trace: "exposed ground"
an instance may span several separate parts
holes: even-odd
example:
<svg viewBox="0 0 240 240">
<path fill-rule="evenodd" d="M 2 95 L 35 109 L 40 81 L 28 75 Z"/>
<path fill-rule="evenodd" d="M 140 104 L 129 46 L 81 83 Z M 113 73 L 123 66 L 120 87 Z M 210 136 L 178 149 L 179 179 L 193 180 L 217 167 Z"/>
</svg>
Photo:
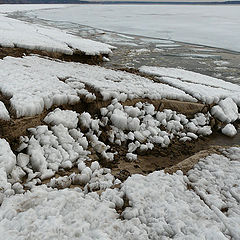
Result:
<svg viewBox="0 0 240 240">
<path fill-rule="evenodd" d="M 17 47 L 13 48 L 1 47 L 0 45 L 0 59 L 2 59 L 7 56 L 17 57 L 21 57 L 29 55 L 36 54 L 42 56 L 48 57 L 65 61 L 71 62 L 77 62 L 84 63 L 92 65 L 100 64 L 103 60 L 103 57 L 108 57 L 108 55 L 101 54 L 99 55 L 87 55 L 84 53 L 79 51 L 75 51 L 74 55 L 69 55 L 61 53 L 55 52 L 51 52 L 40 50 L 31 50 Z"/>
</svg>

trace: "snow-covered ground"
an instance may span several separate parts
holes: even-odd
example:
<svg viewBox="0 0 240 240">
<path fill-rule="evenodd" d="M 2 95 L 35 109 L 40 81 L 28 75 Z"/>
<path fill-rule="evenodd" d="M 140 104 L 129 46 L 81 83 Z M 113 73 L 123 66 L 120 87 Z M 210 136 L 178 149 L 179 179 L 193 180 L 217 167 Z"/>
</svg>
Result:
<svg viewBox="0 0 240 240">
<path fill-rule="evenodd" d="M 19 58 L 7 57 L 0 61 L 0 89 L 2 94 L 10 99 L 11 106 L 17 117 L 28 116 L 33 116 L 40 113 L 45 109 L 49 109 L 52 105 L 73 104 L 78 103 L 81 97 L 85 97 L 92 100 L 96 99 L 95 94 L 88 91 L 85 86 L 92 87 L 96 92 L 100 92 L 104 100 L 116 98 L 121 101 L 137 98 L 160 99 L 173 99 L 194 102 L 200 101 L 207 104 L 218 103 L 222 99 L 231 98 L 234 102 L 229 102 L 228 106 L 233 106 L 235 114 L 234 121 L 237 119 L 238 110 L 236 104 L 240 106 L 240 91 L 239 86 L 225 81 L 200 74 L 180 69 L 148 67 L 142 67 L 140 71 L 157 77 L 162 83 L 155 82 L 147 78 L 121 71 L 112 70 L 101 67 L 77 63 L 71 63 L 58 61 L 54 61 L 34 56 Z M 224 122 L 234 122 L 223 120 L 228 118 L 228 112 L 224 115 L 218 112 L 221 107 L 215 107 L 214 114 Z M 2 115 L 6 119 L 6 111 L 1 103 Z M 228 107 L 224 107 L 225 111 Z"/>
<path fill-rule="evenodd" d="M 232 98 L 240 107 L 240 86 L 231 83 L 215 78 L 207 76 L 197 73 L 181 69 L 170 68 L 160 67 L 156 67 L 142 66 L 139 70 L 144 73 L 154 76 L 162 82 L 182 90 L 200 101 L 209 104 L 218 103 L 220 99 L 228 97 Z"/>
<path fill-rule="evenodd" d="M 57 52 L 66 54 L 71 55 L 76 52 L 79 51 L 87 55 L 91 55 L 110 54 L 113 47 L 109 45 L 87 39 L 85 39 L 69 34 L 65 31 L 61 30 L 55 28 L 45 27 L 39 25 L 27 23 L 14 19 L 8 18 L 2 13 L 0 16 L 0 46 L 5 47 L 17 47 L 21 48 L 41 50 L 45 50 L 49 52 Z M 14 9 L 6 7 L 0 7 L 0 12 L 10 11 Z M 18 8 L 22 10 L 26 8 L 24 8 Z M 31 6 L 28 8 L 31 9 Z"/>
<path fill-rule="evenodd" d="M 77 63 L 72 63 L 57 61 L 53 61 L 35 56 L 20 58 L 7 57 L 0 61 L 0 89 L 3 95 L 10 97 L 11 106 L 16 113 L 17 117 L 26 116 L 32 116 L 41 113 L 44 109 L 49 108 L 54 104 L 58 105 L 65 104 L 73 104 L 79 101 L 79 96 L 81 95 L 94 100 L 96 96 L 90 93 L 85 89 L 85 85 L 90 86 L 102 94 L 104 100 L 115 98 L 124 101 L 128 99 L 138 98 L 161 99 L 165 98 L 196 102 L 197 100 L 184 92 L 178 89 L 165 84 L 160 84 L 139 76 L 121 71 L 116 71 L 100 67 Z M 65 82 L 61 81 L 65 78 Z"/>
<path fill-rule="evenodd" d="M 55 181 L 50 187 L 43 185 L 33 187 L 31 191 L 24 192 L 16 182 L 13 188 L 19 194 L 14 194 L 13 190 L 8 189 L 6 197 L 1 196 L 3 201 L 0 210 L 0 223 L 1 239 L 78 239 L 126 239 L 197 239 L 230 239 L 239 240 L 240 231 L 240 206 L 239 201 L 240 191 L 239 187 L 240 181 L 239 175 L 240 169 L 240 149 L 235 147 L 209 156 L 203 159 L 185 176 L 180 171 L 172 175 L 166 174 L 162 171 L 152 173 L 146 176 L 134 175 L 114 188 L 107 188 L 100 193 L 92 192 L 87 192 L 78 187 L 70 189 L 59 190 L 53 187 L 68 186 L 65 177 L 58 178 L 58 186 Z M 91 169 L 82 164 L 78 167 L 83 172 L 94 175 L 95 181 L 101 179 L 101 170 L 98 165 L 92 164 Z M 1 149 L 5 150 L 9 155 L 14 156 L 5 142 L 1 140 Z M 111 180 L 111 171 L 103 176 L 108 176 Z M 26 165 L 27 161 L 21 161 L 21 164 Z M 124 202 L 129 201 L 124 208 Z M 91 181 L 88 176 L 86 182 Z M 116 209 L 123 209 L 118 213 Z M 120 184 L 116 180 L 114 184 Z"/>
<path fill-rule="evenodd" d="M 72 22 L 97 28 L 121 33 L 176 40 L 190 43 L 199 44 L 233 50 L 240 51 L 239 43 L 240 37 L 239 27 L 240 23 L 239 13 L 240 9 L 239 5 L 229 6 L 196 6 L 152 5 L 74 5 L 66 8 L 35 11 L 29 14 L 48 20 Z"/>
<path fill-rule="evenodd" d="M 222 132 L 229 136 L 234 136 L 237 132 L 233 124 L 239 119 L 240 93 L 239 86 L 211 77 L 180 69 L 166 68 L 142 67 L 141 71 L 154 77 L 156 81 L 122 71 L 116 71 L 97 66 L 90 66 L 85 64 L 57 61 L 36 56 L 26 56 L 22 58 L 6 57 L 0 61 L 0 121 L 11 121 L 9 111 L 13 117 L 34 116 L 53 106 L 55 109 L 47 114 L 40 125 L 28 129 L 28 136 L 21 136 L 18 148 L 13 150 L 7 140 L 0 137 L 0 239 L 18 240 L 73 239 L 100 240 L 125 239 L 129 240 L 186 239 L 240 239 L 240 147 L 218 148 L 214 153 L 202 159 L 184 176 L 180 170 L 173 174 L 167 174 L 162 171 L 156 171 L 148 175 L 133 175 L 124 182 L 120 180 L 107 168 L 100 165 L 96 159 L 114 163 L 122 150 L 126 161 L 137 163 L 138 155 L 153 149 L 156 145 L 166 148 L 173 140 L 182 143 L 194 140 L 212 134 L 211 121 L 213 117 L 221 122 Z M 11 46 L 35 48 L 71 54 L 77 49 L 93 55 L 112 50 L 110 46 L 78 38 L 56 29 L 46 28 L 9 19 L 3 13 L 0 17 L 0 43 Z M 194 102 L 200 101 L 209 104 L 213 104 L 207 113 L 197 113 L 191 118 L 170 109 L 156 109 L 153 104 L 139 101 L 133 107 L 121 103 L 133 98 L 163 99 L 163 98 Z M 87 112 L 78 113 L 74 111 L 57 109 L 58 105 L 79 103 L 82 99 L 90 101 L 112 99 L 107 106 L 101 108 L 98 115 L 92 116 Z M 21 10 L 39 9 L 37 5 L 14 8 Z M 0 8 L 0 12 L 13 11 L 14 7 L 6 6 Z"/>
</svg>

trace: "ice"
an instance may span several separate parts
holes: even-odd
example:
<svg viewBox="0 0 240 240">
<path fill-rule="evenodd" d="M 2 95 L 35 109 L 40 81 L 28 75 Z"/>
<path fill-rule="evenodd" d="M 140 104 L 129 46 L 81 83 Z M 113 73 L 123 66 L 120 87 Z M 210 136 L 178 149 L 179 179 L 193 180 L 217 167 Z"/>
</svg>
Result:
<svg viewBox="0 0 240 240">
<path fill-rule="evenodd" d="M 87 55 L 91 55 L 110 54 L 113 47 L 109 45 L 91 40 L 81 38 L 70 34 L 65 31 L 54 28 L 46 27 L 17 20 L 0 15 L 0 45 L 3 47 L 16 47 L 29 49 L 33 50 L 41 50 L 51 52 L 57 52 L 69 55 L 71 55 L 78 51 L 79 51 Z M 31 36 L 31 38 L 28 37 Z"/>
<path fill-rule="evenodd" d="M 240 222 L 239 213 L 239 159 L 240 149 L 237 147 L 220 150 L 218 154 L 213 154 L 199 161 L 196 166 L 185 175 L 180 171 L 171 175 L 158 170 L 146 176 L 136 174 L 131 176 L 123 184 L 115 179 L 110 170 L 101 168 L 97 162 L 93 162 L 90 169 L 83 162 L 79 162 L 80 175 L 74 173 L 69 176 L 54 178 L 48 183 L 49 189 L 46 185 L 34 186 L 41 183 L 38 178 L 24 186 L 32 186 L 31 191 L 25 191 L 19 182 L 9 185 L 5 192 L 5 197 L 0 196 L 2 204 L 0 210 L 0 227 L 2 236 L 9 240 L 18 239 L 24 239 L 29 236 L 34 239 L 57 238 L 66 239 L 80 237 L 84 239 L 125 239 L 129 240 L 136 239 L 212 239 L 238 239 Z M 72 189 L 68 189 L 72 184 L 78 184 Z M 43 128 L 36 132 L 45 133 Z M 67 188 L 63 190 L 51 189 L 53 188 Z M 119 184 L 115 188 L 112 184 Z M 76 186 L 81 185 L 83 190 Z M 127 200 L 127 206 L 123 207 Z"/>
<path fill-rule="evenodd" d="M 44 118 L 44 122 L 51 125 L 57 125 L 61 124 L 66 127 L 69 128 L 77 128 L 78 120 L 78 114 L 75 112 L 68 110 L 62 110 L 58 108 L 57 108 L 52 112 L 51 112 Z"/>
<path fill-rule="evenodd" d="M 8 142 L 4 139 L 0 138 L 0 168 L 4 170 L 7 174 L 10 174 L 12 171 L 16 163 L 16 157 L 12 151 Z"/>
<path fill-rule="evenodd" d="M 218 119 L 223 122 L 224 122 L 228 123 L 236 121 L 239 117 L 238 112 L 238 107 L 234 101 L 230 98 L 225 98 L 227 99 L 222 100 L 217 104 L 219 105 L 214 106 L 211 110 L 211 114 Z"/>
<path fill-rule="evenodd" d="M 182 90 L 198 100 L 208 104 L 217 103 L 222 99 L 231 98 L 240 106 L 240 86 L 215 78 L 197 73 L 181 69 L 160 67 L 143 66 L 140 68 L 140 72 L 146 73 L 150 75 L 156 76 L 157 79 L 164 83 Z M 226 101 L 230 104 L 229 100 Z"/>
<path fill-rule="evenodd" d="M 169 239 L 192 239 L 211 238 L 212 232 L 222 237 L 220 239 L 225 239 L 221 231 L 221 224 L 217 218 L 203 202 L 192 191 L 188 190 L 182 174 L 167 175 L 161 171 L 150 174 L 145 177 L 140 175 L 134 175 L 126 180 L 126 181 L 123 185 L 123 190 L 129 200 L 130 207 L 127 207 L 122 214 L 124 218 L 128 220 L 137 218 L 140 219 L 148 233 L 148 236 L 152 239 L 158 239 L 162 238 Z"/>
<path fill-rule="evenodd" d="M 232 137 L 236 135 L 237 134 L 237 130 L 236 129 L 233 125 L 229 123 L 230 124 L 228 124 L 223 128 L 222 129 L 222 133 L 230 137 Z"/>
<path fill-rule="evenodd" d="M 157 83 L 145 78 L 136 75 L 121 71 L 116 71 L 96 66 L 85 65 L 78 63 L 73 63 L 57 61 L 52 61 L 34 56 L 19 58 L 7 57 L 0 61 L 0 90 L 2 94 L 8 96 L 10 99 L 11 106 L 16 113 L 17 117 L 28 116 L 33 116 L 41 113 L 44 109 L 48 109 L 53 105 L 74 104 L 80 101 L 78 95 L 79 87 L 78 83 L 90 86 L 101 93 L 104 99 L 118 98 L 118 100 L 124 101 L 127 99 L 139 98 L 160 99 L 165 98 L 196 102 L 197 100 L 189 95 L 182 91 L 164 84 Z M 65 83 L 59 79 L 68 79 Z"/>
<path fill-rule="evenodd" d="M 240 232 L 239 233 L 240 225 L 240 220 L 239 216 L 240 211 L 238 195 L 239 195 L 239 172 L 240 168 L 239 155 L 239 148 L 230 148 L 223 152 L 225 156 L 218 154 L 214 154 L 207 157 L 199 162 L 193 169 L 189 171 L 188 176 L 191 185 L 196 191 L 204 200 L 209 207 L 213 210 L 224 224 L 234 239 L 238 239 Z M 238 155 L 238 160 L 232 157 Z"/>
<path fill-rule="evenodd" d="M 110 118 L 111 121 L 110 130 L 106 132 L 109 140 L 112 143 L 118 144 L 120 146 L 127 143 L 128 147 L 127 159 L 132 159 L 132 155 L 138 148 L 141 151 L 146 151 L 149 149 L 153 149 L 154 145 L 159 145 L 162 147 L 167 147 L 173 139 L 179 139 L 179 141 L 192 141 L 198 139 L 198 137 L 203 136 L 212 135 L 212 130 L 210 125 L 210 113 L 202 114 L 204 113 L 198 113 L 193 116 L 195 118 L 189 119 L 184 115 L 170 109 L 165 109 L 162 111 L 155 111 L 153 104 L 137 102 L 134 106 L 123 106 L 117 99 L 113 99 L 111 104 L 99 111 L 103 114 L 103 118 Z M 130 116 L 137 116 L 133 118 Z"/>
<path fill-rule="evenodd" d="M 10 117 L 9 113 L 4 104 L 1 100 L 0 103 L 0 120 L 2 120 L 9 121 L 10 119 Z"/>
<path fill-rule="evenodd" d="M 129 161 L 133 161 L 137 160 L 137 155 L 132 153 L 128 153 L 127 152 L 126 157 Z"/>
<path fill-rule="evenodd" d="M 127 114 L 118 109 L 115 109 L 110 119 L 113 124 L 118 128 L 122 130 L 126 130 L 128 127 L 128 123 L 127 125 L 128 119 L 128 118 Z"/>
<path fill-rule="evenodd" d="M 31 12 L 30 16 L 36 16 L 43 19 L 55 21 L 62 21 L 73 22 L 78 24 L 90 26 L 95 28 L 107 30 L 113 32 L 120 32 L 124 34 L 132 34 L 140 36 L 145 36 L 149 38 L 159 38 L 154 41 L 168 40 L 166 41 L 174 40 L 182 42 L 191 42 L 189 43 L 204 45 L 237 51 L 240 51 L 239 44 L 239 36 L 238 25 L 240 25 L 239 14 L 239 5 L 220 5 L 216 7 L 215 5 L 204 5 L 200 6 L 194 5 L 183 6 L 175 5 L 127 5 L 95 5 L 73 6 L 65 8 Z M 89 11 L 93 17 L 89 20 Z M 220 27 L 216 30 L 216 24 Z M 131 11 L 131 17 L 128 16 Z M 111 19 L 109 22 L 105 19 Z M 145 41 L 148 39 L 140 39 Z M 190 20 L 195 19 L 195 21 Z"/>
</svg>

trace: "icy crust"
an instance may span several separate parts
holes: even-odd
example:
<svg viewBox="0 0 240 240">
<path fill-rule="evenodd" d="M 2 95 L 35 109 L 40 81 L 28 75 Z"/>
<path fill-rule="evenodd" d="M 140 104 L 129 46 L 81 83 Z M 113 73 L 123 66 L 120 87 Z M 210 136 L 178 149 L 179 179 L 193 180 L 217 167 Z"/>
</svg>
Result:
<svg viewBox="0 0 240 240">
<path fill-rule="evenodd" d="M 185 177 L 180 170 L 172 176 L 161 171 L 154 172 L 146 176 L 134 175 L 130 177 L 118 188 L 112 189 L 108 188 L 100 194 L 92 192 L 84 192 L 79 188 L 59 190 L 48 188 L 44 185 L 34 187 L 29 191 L 11 196 L 4 199 L 0 209 L 0 227 L 2 236 L 6 239 L 24 239 L 28 238 L 35 239 L 71 239 L 79 238 L 84 239 L 120 239 L 134 240 L 157 239 L 238 239 L 240 226 L 239 183 L 239 175 L 240 167 L 239 162 L 240 148 L 231 148 L 222 151 L 222 155 L 214 154 L 202 159 Z M 128 205 L 121 214 L 122 220 L 120 220 L 119 215 L 115 209 L 121 209 L 124 205 L 124 199 L 128 199 Z M 91 170 L 96 171 L 99 166 L 96 162 L 91 164 Z M 81 163 L 78 168 L 84 168 Z"/>
<path fill-rule="evenodd" d="M 216 216 L 193 191 L 188 190 L 184 177 L 181 172 L 171 175 L 166 174 L 162 171 L 158 172 L 155 172 L 145 177 L 141 175 L 134 175 L 126 180 L 122 188 L 129 200 L 130 207 L 126 208 L 122 215 L 128 220 L 137 218 L 141 221 L 143 229 L 145 229 L 148 233 L 148 239 L 213 239 L 217 237 L 220 239 L 227 239 L 222 232 L 224 228 L 223 225 Z"/>
<path fill-rule="evenodd" d="M 7 58 L 7 60 L 0 60 L 0 77 L 0 88 L 3 95 L 11 97 L 10 101 L 11 105 L 15 112 L 17 117 L 28 116 L 33 116 L 41 113 L 45 109 L 49 109 L 53 105 L 69 104 L 73 104 L 79 101 L 79 97 L 77 95 L 76 90 L 73 89 L 68 85 L 58 79 L 57 76 L 52 75 L 45 72 L 35 71 L 27 63 L 23 67 L 24 63 L 19 59 Z M 36 61 L 36 65 L 38 64 Z"/>
<path fill-rule="evenodd" d="M 8 18 L 0 14 L 0 46 L 5 47 L 16 47 L 28 49 L 45 50 L 45 51 L 62 53 L 70 55 L 77 51 L 81 51 L 87 55 L 91 55 L 110 54 L 112 46 L 102 43 L 90 40 L 77 37 L 66 32 L 55 28 L 45 27 L 38 25 L 27 23 L 13 19 Z"/>
<path fill-rule="evenodd" d="M 219 88 L 221 88 L 233 91 L 240 91 L 240 86 L 238 85 L 233 84 L 229 82 L 223 81 L 223 80 L 212 77 L 187 70 L 174 68 L 158 67 L 142 66 L 139 71 L 149 74 L 162 77 L 168 77 L 176 79 L 180 79 L 181 81 L 194 83 Z"/>
<path fill-rule="evenodd" d="M 9 113 L 4 104 L 1 100 L 0 103 L 0 120 L 5 120 L 6 121 L 10 120 L 10 116 Z"/>
<path fill-rule="evenodd" d="M 240 86 L 215 78 L 197 73 L 188 71 L 187 70 L 171 68 L 155 67 L 142 66 L 139 70 L 144 73 L 152 75 L 157 77 L 160 81 L 182 90 L 189 94 L 200 101 L 208 104 L 217 103 L 222 99 L 229 97 L 232 98 L 240 107 Z"/>
<path fill-rule="evenodd" d="M 117 220 L 117 214 L 112 206 L 111 202 L 104 201 L 100 201 L 98 194 L 90 194 L 86 196 L 80 191 L 67 189 L 59 191 L 53 191 L 43 188 L 38 188 L 33 193 L 29 192 L 23 195 L 14 196 L 3 203 L 1 207 L 0 220 L 1 218 L 0 225 L 2 236 L 10 240 L 16 239 L 23 240 L 27 238 L 37 240 L 44 239 L 100 239 L 109 240 L 111 239 L 106 231 L 109 231 L 110 226 L 120 224 L 120 219 Z"/>
<path fill-rule="evenodd" d="M 189 171 L 188 175 L 188 179 L 191 185 L 197 193 L 216 214 L 219 218 L 224 224 L 228 230 L 230 235 L 235 239 L 239 239 L 240 233 L 240 174 L 240 148 L 234 147 L 223 151 L 223 155 L 214 154 L 206 158 L 201 160 L 193 169 Z"/>
<path fill-rule="evenodd" d="M 91 66 L 78 63 L 71 63 L 47 60 L 36 56 L 28 56 L 30 57 L 19 58 L 7 57 L 0 61 L 0 91 L 5 95 L 9 96 L 12 108 L 15 110 L 17 117 L 28 116 L 33 116 L 42 112 L 45 108 L 47 109 L 54 105 L 69 104 L 73 104 L 79 101 L 79 96 L 83 95 L 88 98 L 93 100 L 97 97 L 85 89 L 85 84 L 94 88 L 102 94 L 104 101 L 113 98 L 117 98 L 123 102 L 127 99 L 140 98 L 160 99 L 164 98 L 195 102 L 198 101 L 182 91 L 164 84 L 156 83 L 148 79 L 132 74 L 120 71 L 116 71 L 96 66 Z M 65 78 L 65 82 L 60 80 Z"/>
</svg>

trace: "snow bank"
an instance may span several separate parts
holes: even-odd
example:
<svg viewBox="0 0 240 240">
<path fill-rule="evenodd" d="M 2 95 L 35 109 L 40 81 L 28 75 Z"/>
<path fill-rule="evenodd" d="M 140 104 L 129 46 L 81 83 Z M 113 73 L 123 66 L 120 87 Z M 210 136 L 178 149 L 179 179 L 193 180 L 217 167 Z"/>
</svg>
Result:
<svg viewBox="0 0 240 240">
<path fill-rule="evenodd" d="M 13 19 L 8 18 L 0 14 L 0 46 L 5 47 L 16 47 L 28 49 L 45 50 L 51 52 L 57 52 L 70 55 L 77 51 L 81 51 L 87 55 L 91 55 L 110 54 L 113 47 L 109 45 L 102 43 L 82 38 L 69 34 L 65 31 L 54 28 L 46 27 L 38 25 L 27 23 Z"/>
<path fill-rule="evenodd" d="M 151 75 L 156 76 L 160 81 L 182 90 L 189 94 L 200 101 L 204 102 L 208 104 L 217 103 L 222 99 L 229 97 L 233 99 L 240 107 L 240 86 L 215 78 L 197 73 L 181 69 L 158 67 L 142 66 L 139 70 L 144 73 Z"/>
<path fill-rule="evenodd" d="M 139 98 L 160 99 L 164 98 L 195 102 L 198 101 L 181 90 L 169 86 L 164 84 L 156 83 L 148 79 L 132 74 L 121 71 L 116 71 L 96 66 L 93 66 L 76 63 L 53 61 L 35 56 L 28 57 L 20 58 L 7 57 L 0 61 L 0 90 L 2 94 L 11 97 L 10 101 L 12 107 L 16 112 L 17 117 L 26 116 L 32 116 L 41 113 L 45 108 L 47 109 L 54 105 L 73 104 L 79 101 L 79 96 L 84 96 L 93 100 L 97 97 L 85 89 L 85 84 L 92 87 L 103 95 L 103 100 L 107 100 L 113 98 L 123 101 L 127 99 Z M 61 81 L 65 78 L 65 82 Z"/>
<path fill-rule="evenodd" d="M 0 101 L 0 120 L 5 120 L 6 121 L 10 120 L 10 116 L 8 111 L 5 106 L 3 102 Z"/>
</svg>

